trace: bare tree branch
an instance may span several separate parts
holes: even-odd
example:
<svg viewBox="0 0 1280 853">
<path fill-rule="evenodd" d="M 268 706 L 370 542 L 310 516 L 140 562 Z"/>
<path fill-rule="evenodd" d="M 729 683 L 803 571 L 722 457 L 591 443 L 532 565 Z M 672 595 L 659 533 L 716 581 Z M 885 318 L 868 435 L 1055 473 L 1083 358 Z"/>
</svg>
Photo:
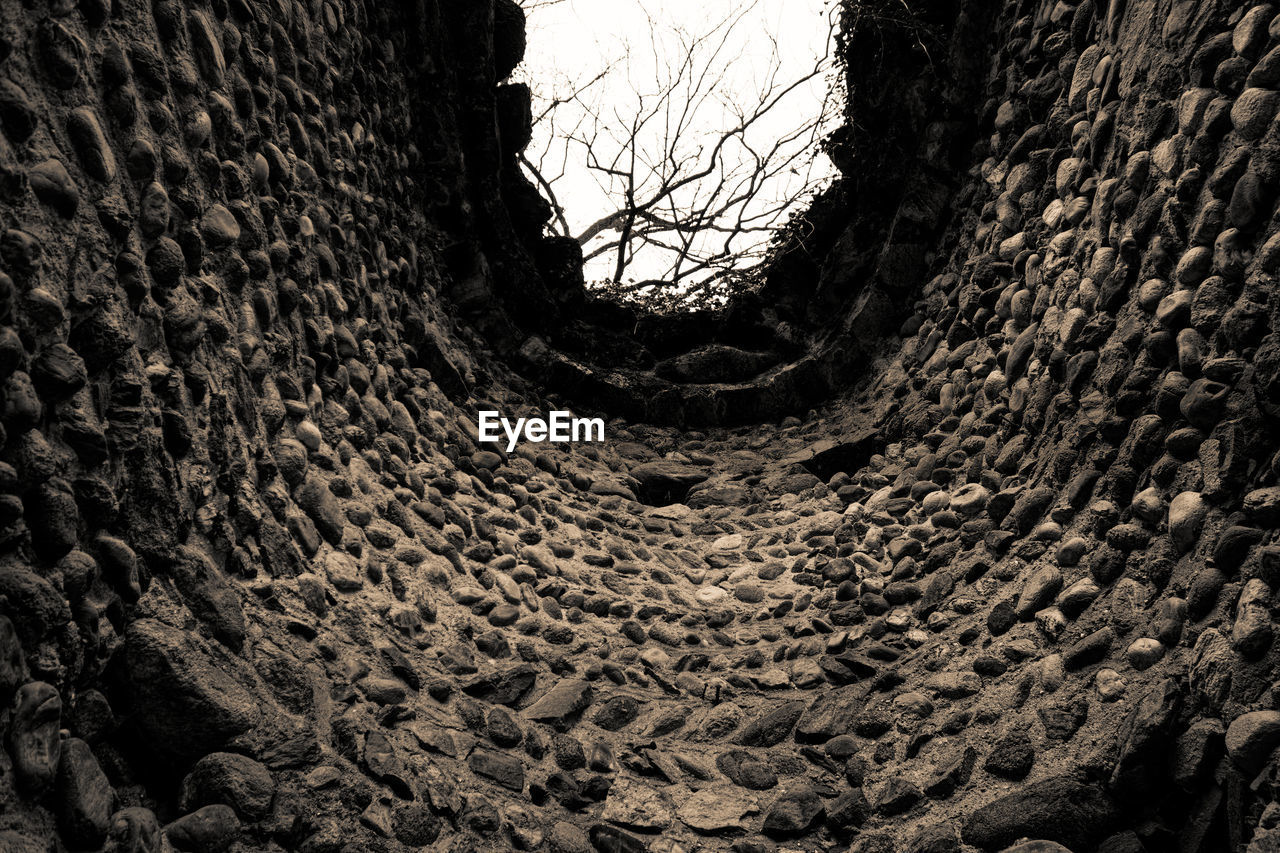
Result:
<svg viewBox="0 0 1280 853">
<path fill-rule="evenodd" d="M 552 207 L 555 222 L 559 229 L 558 233 L 562 236 L 569 236 L 570 229 L 564 214 L 564 210 L 557 197 L 552 185 L 530 161 L 526 158 L 524 154 L 520 153 L 517 158 L 520 164 L 534 179 L 537 184 L 547 195 Z"/>
<path fill-rule="evenodd" d="M 611 280 L 619 294 L 661 289 L 651 280 L 635 285 L 624 280 L 637 257 L 662 258 L 667 290 L 706 295 L 726 288 L 729 273 L 750 268 L 763 254 L 774 234 L 826 180 L 826 169 L 815 168 L 821 141 L 836 110 L 829 93 L 815 113 L 797 116 L 781 133 L 777 129 L 796 92 L 831 73 L 838 4 L 832 3 L 826 14 L 826 36 L 821 55 L 799 71 L 784 62 L 779 41 L 766 30 L 766 53 L 749 55 L 751 82 L 744 82 L 733 63 L 742 53 L 743 27 L 756 25 L 752 15 L 761 0 L 751 0 L 694 31 L 662 25 L 648 12 L 649 43 L 637 54 L 628 42 L 621 58 L 539 101 L 534 129 L 546 139 L 535 159 L 521 162 L 551 202 L 555 215 L 553 229 L 580 242 L 588 264 L 611 258 Z M 555 191 L 576 160 L 604 194 L 617 200 L 615 207 L 573 232 Z M 600 83 L 616 69 L 625 73 L 633 98 L 604 105 Z M 707 133 L 706 115 L 724 117 L 719 127 Z M 558 3 L 564 0 L 526 0 L 525 4 Z M 692 277 L 711 273 L 711 277 L 695 283 Z"/>
</svg>

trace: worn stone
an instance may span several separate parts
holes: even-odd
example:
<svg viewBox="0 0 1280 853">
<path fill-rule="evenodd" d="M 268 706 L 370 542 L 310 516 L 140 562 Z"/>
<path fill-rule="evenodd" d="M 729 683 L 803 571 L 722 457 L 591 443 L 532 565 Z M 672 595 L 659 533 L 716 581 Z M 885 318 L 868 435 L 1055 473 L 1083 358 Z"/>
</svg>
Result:
<svg viewBox="0 0 1280 853">
<path fill-rule="evenodd" d="M 57 775 L 58 817 L 61 833 L 74 844 L 88 848 L 97 847 L 103 843 L 110 827 L 111 816 L 115 810 L 116 794 L 87 742 L 73 737 L 63 741 Z"/>
<path fill-rule="evenodd" d="M 1268 710 L 1247 712 L 1233 720 L 1227 728 L 1225 738 L 1226 751 L 1232 762 L 1247 774 L 1256 773 L 1268 759 L 1273 749 L 1280 744 L 1280 712 Z"/>
<path fill-rule="evenodd" d="M 257 724 L 261 717 L 259 705 L 241 684 L 222 670 L 198 640 L 179 630 L 151 619 L 141 619 L 131 625 L 126 640 L 126 662 L 133 687 L 135 702 L 148 709 L 148 713 L 137 717 L 135 723 L 158 750 L 180 755 L 206 754 Z"/>
<path fill-rule="evenodd" d="M 214 752 L 200 759 L 182 782 L 179 803 L 184 810 L 194 810 L 202 806 L 217 803 L 224 803 L 233 807 L 242 818 L 251 822 L 265 817 L 269 812 L 275 787 L 271 775 L 262 764 L 249 757 L 235 754 Z"/>
<path fill-rule="evenodd" d="M 781 792 L 775 799 L 766 812 L 762 829 L 765 834 L 776 837 L 785 837 L 803 834 L 823 812 L 822 801 L 811 787 L 801 785 Z"/>
<path fill-rule="evenodd" d="M 676 816 L 689 827 L 700 832 L 715 833 L 730 831 L 741 831 L 747 828 L 746 820 L 760 810 L 757 798 L 735 786 L 720 785 L 703 788 L 682 799 L 676 806 Z"/>
<path fill-rule="evenodd" d="M 578 715 L 590 705 L 593 697 L 592 687 L 584 681 L 573 679 L 566 679 L 559 682 L 522 712 L 529 719 L 550 724 L 562 730 L 572 726 Z"/>
<path fill-rule="evenodd" d="M 1032 835 L 1062 844 L 1070 849 L 1084 848 L 1098 841 L 1110 831 L 1118 816 L 1116 808 L 1103 793 L 1092 787 L 1063 776 L 1055 776 L 1024 786 L 1015 792 L 998 797 L 976 811 L 965 820 L 962 830 L 963 840 L 984 850 L 1002 850 L 1022 838 Z"/>
</svg>

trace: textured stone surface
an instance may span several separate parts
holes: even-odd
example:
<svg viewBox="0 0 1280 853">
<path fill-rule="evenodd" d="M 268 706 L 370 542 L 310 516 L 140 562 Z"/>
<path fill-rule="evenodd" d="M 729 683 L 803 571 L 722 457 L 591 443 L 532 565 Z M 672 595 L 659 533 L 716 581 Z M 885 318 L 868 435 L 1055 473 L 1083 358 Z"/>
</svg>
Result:
<svg viewBox="0 0 1280 853">
<path fill-rule="evenodd" d="M 744 830 L 748 828 L 747 818 L 760 810 L 757 798 L 735 786 L 720 785 L 706 788 L 693 793 L 677 805 L 676 816 L 691 828 L 701 832 L 716 833 L 734 830 Z"/>
<path fill-rule="evenodd" d="M 199 641 L 184 632 L 154 620 L 143 619 L 130 626 L 124 653 L 132 686 L 134 706 L 147 710 L 134 716 L 135 722 L 155 750 L 190 756 L 204 754 L 247 731 L 261 720 L 262 712 L 253 695 L 219 666 Z"/>
<path fill-rule="evenodd" d="M 1280 576 L 1277 159 L 1280 28 L 1271 3 L 864 3 L 842 42 L 850 102 L 827 150 L 841 173 L 761 271 L 759 287 L 723 311 L 656 317 L 581 292 L 581 246 L 542 234 L 546 211 L 514 159 L 530 132 L 529 88 L 507 81 L 526 49 L 524 14 L 516 3 L 0 2 L 0 794 L 0 848 L 126 851 L 355 850 L 747 851 L 840 849 L 918 853 L 1271 849 L 1277 826 L 1274 595 Z M 605 443 L 588 447 L 482 445 L 474 429 L 478 410 L 526 414 L 569 405 L 607 420 Z"/>
</svg>

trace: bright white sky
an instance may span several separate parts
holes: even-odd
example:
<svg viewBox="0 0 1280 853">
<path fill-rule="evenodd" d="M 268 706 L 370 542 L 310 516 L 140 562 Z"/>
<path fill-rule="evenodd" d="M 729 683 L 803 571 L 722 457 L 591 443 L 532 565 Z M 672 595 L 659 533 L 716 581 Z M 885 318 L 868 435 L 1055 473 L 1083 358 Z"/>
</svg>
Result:
<svg viewBox="0 0 1280 853">
<path fill-rule="evenodd" d="M 743 0 L 564 0 L 547 4 L 545 0 L 526 0 L 528 39 L 525 64 L 517 76 L 529 83 L 534 92 L 534 114 L 536 118 L 549 99 L 570 93 L 613 63 L 616 67 L 585 96 L 614 128 L 637 113 L 637 92 L 652 95 L 661 87 L 657 79 L 671 72 L 672 57 L 681 54 L 674 32 L 702 34 L 748 4 Z M 775 39 L 781 59 L 777 81 L 787 84 L 813 69 L 816 58 L 826 53 L 830 0 L 757 0 L 756 6 L 734 27 L 728 43 L 715 62 L 724 75 L 717 94 L 696 113 L 688 135 L 692 150 L 713 144 L 721 128 L 732 126 L 724 103 L 754 106 L 772 62 Z M 543 156 L 541 172 L 552 181 L 574 235 L 606 213 L 616 210 L 620 202 L 601 183 L 604 177 L 587 169 L 583 145 L 551 145 L 549 157 L 544 157 L 549 137 L 576 123 L 585 111 L 571 103 L 557 108 L 555 125 L 548 121 L 537 127 L 526 154 L 535 164 Z M 820 76 L 794 91 L 753 130 L 752 146 L 758 149 L 812 119 L 821 111 L 830 86 L 830 77 Z M 639 256 L 624 278 L 638 280 L 663 277 L 669 260 L 652 254 Z M 832 168 L 824 156 L 808 171 L 781 177 L 769 198 L 779 198 L 809 177 L 824 177 Z M 611 278 L 615 258 L 603 257 L 587 266 L 587 281 Z M 660 47 L 655 52 L 650 35 L 656 30 Z M 751 235 L 743 238 L 757 244 L 765 238 Z"/>
</svg>

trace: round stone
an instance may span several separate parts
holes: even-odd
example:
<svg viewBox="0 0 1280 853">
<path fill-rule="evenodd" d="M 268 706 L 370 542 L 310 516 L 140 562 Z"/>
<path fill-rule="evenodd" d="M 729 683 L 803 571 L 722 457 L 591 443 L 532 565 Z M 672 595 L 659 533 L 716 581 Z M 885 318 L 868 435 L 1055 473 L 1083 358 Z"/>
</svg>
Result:
<svg viewBox="0 0 1280 853">
<path fill-rule="evenodd" d="M 1140 638 L 1131 643 L 1126 651 L 1126 656 L 1131 666 L 1136 670 L 1141 671 L 1149 668 L 1159 661 L 1165 654 L 1165 647 L 1160 641 L 1152 638 Z"/>
</svg>

